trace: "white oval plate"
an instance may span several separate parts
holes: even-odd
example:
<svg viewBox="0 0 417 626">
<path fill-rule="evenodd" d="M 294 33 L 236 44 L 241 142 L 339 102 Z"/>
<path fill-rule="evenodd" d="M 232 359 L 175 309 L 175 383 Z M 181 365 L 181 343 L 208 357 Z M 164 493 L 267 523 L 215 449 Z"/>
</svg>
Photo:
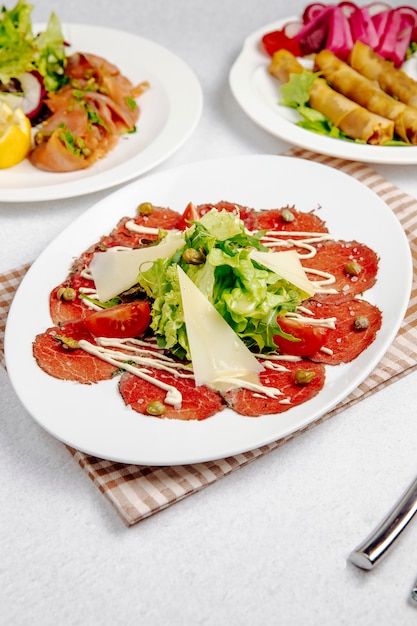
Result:
<svg viewBox="0 0 417 626">
<path fill-rule="evenodd" d="M 130 33 L 101 27 L 73 24 L 62 24 L 64 39 L 71 44 L 67 53 L 88 52 L 104 57 L 112 63 L 135 84 L 148 80 L 151 88 L 139 97 L 138 102 L 141 112 L 137 125 L 137 133 L 122 136 L 115 148 L 90 168 L 70 173 L 52 173 L 39 170 L 25 160 L 15 167 L 0 171 L 1 202 L 31 202 L 73 197 L 109 188 L 133 179 L 155 167 L 167 159 L 181 147 L 193 132 L 201 116 L 203 101 L 202 91 L 196 76 L 182 60 L 166 49 L 148 40 Z M 45 29 L 45 25 L 34 25 L 34 32 Z"/>
<path fill-rule="evenodd" d="M 295 110 L 279 104 L 279 92 L 280 82 L 269 74 L 268 69 L 270 58 L 264 50 L 261 42 L 263 35 L 281 28 L 288 22 L 299 21 L 298 17 L 290 17 L 265 26 L 251 34 L 245 41 L 242 49 L 229 74 L 229 84 L 234 97 L 244 112 L 259 126 L 273 135 L 291 144 L 320 153 L 347 159 L 374 163 L 397 164 L 417 164 L 417 146 L 376 146 L 351 142 L 320 135 L 295 125 L 299 118 Z M 405 64 L 404 68 L 414 79 L 417 75 L 417 59 L 414 57 Z"/>
<path fill-rule="evenodd" d="M 201 162 L 150 175 L 118 190 L 95 205 L 73 223 L 49 245 L 31 267 L 14 298 L 8 318 L 5 339 L 6 362 L 11 381 L 22 403 L 37 422 L 52 435 L 73 447 L 95 456 L 128 463 L 166 465 L 191 463 L 226 457 L 267 444 L 302 428 L 328 411 L 361 383 L 375 367 L 394 338 L 405 313 L 411 288 L 412 266 L 410 250 L 402 227 L 390 209 L 376 194 L 356 180 L 332 168 L 305 160 L 279 156 L 244 156 Z M 32 357 L 32 343 L 35 336 L 51 325 L 48 302 L 50 290 L 66 276 L 72 260 L 103 234 L 109 232 L 121 217 L 134 214 L 139 202 L 148 201 L 182 212 L 190 200 L 196 203 L 215 202 L 227 200 L 260 209 L 295 204 L 299 210 L 310 211 L 320 206 L 320 214 L 336 238 L 355 239 L 371 246 L 381 257 L 377 285 L 366 293 L 367 299 L 379 306 L 383 314 L 383 324 L 374 343 L 351 364 L 328 367 L 325 387 L 315 398 L 282 414 L 253 418 L 241 417 L 228 408 L 202 422 L 187 422 L 143 416 L 126 407 L 117 389 L 117 379 L 88 386 L 55 379 L 42 372 Z M 392 267 L 401 267 L 402 281 L 392 279 Z"/>
</svg>

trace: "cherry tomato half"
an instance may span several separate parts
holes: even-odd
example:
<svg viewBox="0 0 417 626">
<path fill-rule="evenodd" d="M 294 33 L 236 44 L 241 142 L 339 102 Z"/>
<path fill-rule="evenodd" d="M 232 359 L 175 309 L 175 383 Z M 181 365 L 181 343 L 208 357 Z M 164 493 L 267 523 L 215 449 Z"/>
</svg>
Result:
<svg viewBox="0 0 417 626">
<path fill-rule="evenodd" d="M 178 226 L 179 230 L 184 230 L 190 226 L 192 222 L 199 220 L 199 215 L 195 206 L 191 201 L 185 209 L 180 219 Z"/>
<path fill-rule="evenodd" d="M 148 328 L 151 318 L 149 303 L 145 300 L 141 300 L 132 302 L 121 304 L 95 312 L 85 318 L 84 323 L 88 330 L 96 337 L 103 337 L 126 338 L 140 336 Z"/>
<path fill-rule="evenodd" d="M 291 335 L 297 340 L 294 341 L 278 335 L 274 335 L 274 341 L 281 353 L 297 356 L 311 356 L 316 352 L 324 345 L 328 333 L 328 329 L 316 325 L 303 323 L 295 319 L 280 317 L 278 323 L 284 333 Z"/>
</svg>

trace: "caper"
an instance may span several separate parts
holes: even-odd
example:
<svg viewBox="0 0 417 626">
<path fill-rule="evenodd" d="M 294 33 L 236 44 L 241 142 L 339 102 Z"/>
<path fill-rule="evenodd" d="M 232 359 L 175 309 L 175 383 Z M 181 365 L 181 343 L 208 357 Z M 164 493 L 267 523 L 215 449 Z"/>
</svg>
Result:
<svg viewBox="0 0 417 626">
<path fill-rule="evenodd" d="M 162 415 L 166 412 L 166 408 L 164 404 L 159 400 L 153 400 L 147 405 L 146 410 L 147 413 L 155 416 Z"/>
<path fill-rule="evenodd" d="M 76 290 L 71 287 L 66 286 L 68 287 L 60 287 L 57 292 L 57 298 L 66 302 L 72 302 L 75 300 L 77 293 L 76 295 Z"/>
<path fill-rule="evenodd" d="M 362 270 L 362 266 L 356 261 L 349 261 L 345 266 L 345 273 L 351 276 L 358 276 Z"/>
<path fill-rule="evenodd" d="M 144 216 L 152 214 L 154 209 L 152 203 L 148 202 L 144 202 L 140 204 L 139 204 L 137 208 L 137 213 Z"/>
<path fill-rule="evenodd" d="M 362 315 L 358 315 L 360 316 L 356 316 L 353 323 L 354 329 L 359 331 L 366 330 L 369 326 L 369 320 L 366 316 Z"/>
<path fill-rule="evenodd" d="M 296 384 L 301 385 L 305 385 L 311 383 L 316 373 L 312 370 L 300 369 L 295 371 L 295 380 Z"/>
<path fill-rule="evenodd" d="M 205 257 L 204 253 L 200 251 L 193 248 L 188 248 L 182 253 L 182 258 L 184 262 L 192 265 L 199 265 L 205 263 Z"/>
<path fill-rule="evenodd" d="M 281 213 L 281 216 L 284 222 L 290 223 L 290 222 L 294 221 L 295 217 L 293 213 L 287 208 L 284 208 Z"/>
<path fill-rule="evenodd" d="M 77 340 L 76 340 L 71 337 L 67 337 L 63 335 L 59 335 L 57 334 L 53 337 L 57 342 L 61 343 L 62 347 L 68 350 L 75 350 L 79 348 L 79 344 Z"/>
</svg>

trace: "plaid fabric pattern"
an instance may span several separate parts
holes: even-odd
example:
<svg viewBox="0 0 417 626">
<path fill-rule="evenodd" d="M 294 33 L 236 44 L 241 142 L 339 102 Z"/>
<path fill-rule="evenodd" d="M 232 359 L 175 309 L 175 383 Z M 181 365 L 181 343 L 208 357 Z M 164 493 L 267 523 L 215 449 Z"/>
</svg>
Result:
<svg viewBox="0 0 417 626">
<path fill-rule="evenodd" d="M 67 446 L 74 459 L 114 507 L 126 525 L 130 526 L 162 510 L 224 477 L 262 456 L 282 446 L 289 440 L 309 430 L 386 385 L 411 372 L 417 367 L 416 343 L 417 339 L 417 280 L 415 272 L 409 306 L 404 320 L 394 341 L 381 361 L 369 377 L 342 402 L 331 411 L 313 423 L 285 438 L 249 452 L 210 462 L 182 466 L 164 467 L 143 466 L 117 463 L 90 456 Z M 286 155 L 316 161 L 338 169 L 357 179 L 370 188 L 384 200 L 398 217 L 406 233 L 410 246 L 415 267 L 417 267 L 417 201 L 383 178 L 367 165 L 323 155 L 300 149 L 293 149 Z M 4 333 L 7 313 L 15 291 L 28 268 L 24 266 L 0 275 L 0 359 L 4 368 Z"/>
</svg>

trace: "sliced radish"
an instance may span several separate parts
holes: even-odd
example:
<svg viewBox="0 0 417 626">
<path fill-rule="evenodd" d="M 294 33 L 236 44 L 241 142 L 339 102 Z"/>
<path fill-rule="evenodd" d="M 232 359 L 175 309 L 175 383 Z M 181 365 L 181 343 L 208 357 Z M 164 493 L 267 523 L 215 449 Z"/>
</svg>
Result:
<svg viewBox="0 0 417 626">
<path fill-rule="evenodd" d="M 384 2 L 375 2 L 368 4 L 367 7 L 369 14 L 373 17 L 381 13 L 390 11 L 392 7 L 388 4 Z"/>
<path fill-rule="evenodd" d="M 389 22 L 392 9 L 386 11 L 382 11 L 373 15 L 372 18 L 373 23 L 378 39 L 381 40 L 384 36 L 386 32 L 388 22 Z"/>
<path fill-rule="evenodd" d="M 296 22 L 290 22 L 286 24 L 285 25 L 283 29 L 284 32 L 287 37 L 292 38 L 296 37 L 303 27 L 303 23 L 295 21 Z"/>
<path fill-rule="evenodd" d="M 395 10 L 403 16 L 407 16 L 409 19 L 413 27 L 417 27 L 417 9 L 414 8 L 410 6 L 401 6 L 395 9 Z"/>
<path fill-rule="evenodd" d="M 334 7 L 330 14 L 328 35 L 326 41 L 326 48 L 330 50 L 338 57 L 343 60 L 346 60 L 353 45 L 352 36 L 349 21 L 341 7 Z"/>
<path fill-rule="evenodd" d="M 40 74 L 36 72 L 26 72 L 17 77 L 21 87 L 21 92 L 0 92 L 0 100 L 7 102 L 13 109 L 21 107 L 26 116 L 30 118 L 35 116 L 39 111 L 43 104 L 43 100 L 46 94 L 43 84 L 43 80 Z"/>
<path fill-rule="evenodd" d="M 303 23 L 306 24 L 311 21 L 315 19 L 326 9 L 326 5 L 319 3 L 314 3 L 307 6 L 304 11 L 302 18 Z"/>
<path fill-rule="evenodd" d="M 34 72 L 28 73 L 29 72 L 23 74 L 19 77 L 23 90 L 22 108 L 25 114 L 30 118 L 35 116 L 39 111 L 42 106 L 44 98 L 46 94 L 43 84 L 43 80 L 40 74 Z"/>
<path fill-rule="evenodd" d="M 389 18 L 386 27 L 386 33 L 380 44 L 376 50 L 379 55 L 393 62 L 395 66 L 399 67 L 404 61 L 407 49 L 411 40 L 413 28 L 408 15 L 403 15 L 399 10 L 391 10 Z"/>
<path fill-rule="evenodd" d="M 404 63 L 411 41 L 417 41 L 417 9 L 408 5 L 392 8 L 387 2 L 372 2 L 362 7 L 349 0 L 344 0 L 336 4 L 325 5 L 319 2 L 310 4 L 305 8 L 301 21 L 288 22 L 281 30 L 287 38 L 295 40 L 298 44 L 302 56 L 307 56 L 326 48 L 330 50 L 342 60 L 347 60 L 351 49 L 355 41 L 360 40 L 386 59 L 390 60 L 398 67 Z"/>
<path fill-rule="evenodd" d="M 327 38 L 329 15 L 333 8 L 334 7 L 328 6 L 319 14 L 302 28 L 295 37 L 298 41 L 303 56 L 317 52 L 324 47 Z"/>
<path fill-rule="evenodd" d="M 344 2 L 340 2 L 338 6 L 342 9 L 344 15 L 349 19 L 351 15 L 357 11 L 359 7 L 355 4 L 353 2 L 343 1 Z"/>
<path fill-rule="evenodd" d="M 359 40 L 372 48 L 376 48 L 380 42 L 375 27 L 368 9 L 365 5 L 364 7 L 355 9 L 349 17 L 349 22 L 353 41 Z"/>
</svg>

